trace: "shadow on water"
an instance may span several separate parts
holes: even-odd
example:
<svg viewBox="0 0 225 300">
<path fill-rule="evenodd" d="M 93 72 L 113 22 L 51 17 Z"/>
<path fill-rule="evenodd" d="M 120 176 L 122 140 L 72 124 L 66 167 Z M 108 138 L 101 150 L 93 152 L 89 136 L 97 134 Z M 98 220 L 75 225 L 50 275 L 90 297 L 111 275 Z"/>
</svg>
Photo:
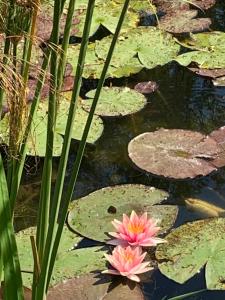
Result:
<svg viewBox="0 0 225 300">
<path fill-rule="evenodd" d="M 106 186 L 125 183 L 135 183 L 144 184 L 167 190 L 170 194 L 170 203 L 181 205 L 179 216 L 176 226 L 188 221 L 196 219 L 198 216 L 188 211 L 185 207 L 182 198 L 187 197 L 193 197 L 207 200 L 225 207 L 225 169 L 221 169 L 217 172 L 205 177 L 187 181 L 171 181 L 144 173 L 134 168 L 128 157 L 127 146 L 130 140 L 139 134 L 161 128 L 173 128 L 188 129 L 206 133 L 225 125 L 225 87 L 214 87 L 210 79 L 197 76 L 190 71 L 174 63 L 150 71 L 144 70 L 138 74 L 127 79 L 113 81 L 113 85 L 126 85 L 133 88 L 137 82 L 153 80 L 159 84 L 159 90 L 148 96 L 148 103 L 143 110 L 133 115 L 121 118 L 104 118 L 104 133 L 94 146 L 86 148 L 74 195 L 74 199 L 84 196 L 95 190 Z M 205 288 L 203 271 L 183 285 L 172 282 L 156 271 L 150 283 L 144 285 L 146 299 L 161 300 L 165 295 L 169 298 L 178 295 Z M 216 5 L 208 12 L 207 16 L 213 17 L 212 30 L 225 30 L 225 1 L 218 1 Z M 225 298 L 225 292 L 207 292 L 194 296 L 188 299 L 215 299 L 219 300 Z M 67 177 L 69 178 L 75 157 L 76 144 L 71 151 L 69 165 L 67 171 Z M 85 81 L 82 92 L 95 88 L 95 83 Z M 31 192 L 38 195 L 39 187 L 36 179 L 36 192 Z M 17 225 L 18 230 L 26 225 Z M 35 220 L 30 225 L 35 225 Z"/>
</svg>

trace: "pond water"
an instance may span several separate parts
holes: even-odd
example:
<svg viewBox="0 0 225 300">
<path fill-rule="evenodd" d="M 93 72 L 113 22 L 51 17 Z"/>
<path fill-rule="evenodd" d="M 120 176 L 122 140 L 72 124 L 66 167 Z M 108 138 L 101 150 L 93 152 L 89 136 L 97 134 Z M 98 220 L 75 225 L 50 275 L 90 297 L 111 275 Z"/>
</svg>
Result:
<svg viewBox="0 0 225 300">
<path fill-rule="evenodd" d="M 121 118 L 104 118 L 104 133 L 94 146 L 87 146 L 74 195 L 74 200 L 102 187 L 125 183 L 135 183 L 144 184 L 165 190 L 170 193 L 169 203 L 180 205 L 179 215 L 175 226 L 191 220 L 198 219 L 202 215 L 188 211 L 184 205 L 184 198 L 199 198 L 218 205 L 225 208 L 225 168 L 222 168 L 217 172 L 205 177 L 194 180 L 183 181 L 169 180 L 146 174 L 135 169 L 128 157 L 127 146 L 130 140 L 143 132 L 154 131 L 160 128 L 174 128 L 195 130 L 207 134 L 213 130 L 225 125 L 225 87 L 215 87 L 210 79 L 198 76 L 175 63 L 149 71 L 145 70 L 132 77 L 118 80 L 108 81 L 107 84 L 133 87 L 137 82 L 153 80 L 159 85 L 159 90 L 148 96 L 148 104 L 144 109 L 135 114 Z M 147 299 L 162 300 L 166 295 L 167 298 L 205 288 L 203 271 L 183 285 L 174 283 L 156 271 L 150 281 L 144 284 L 143 288 Z M 31 159 L 27 161 L 27 166 L 36 165 L 32 169 L 28 166 L 29 172 L 25 177 L 24 182 L 29 185 L 32 190 L 34 209 L 36 204 L 35 195 L 39 191 L 38 175 L 42 165 L 42 160 L 38 165 Z M 208 11 L 206 15 L 213 19 L 213 30 L 225 31 L 225 1 L 217 1 L 217 5 Z M 224 299 L 225 292 L 205 292 L 197 296 L 192 296 L 187 299 Z M 21 220 L 21 216 L 16 217 L 16 230 L 20 229 L 35 223 L 35 211 L 32 216 L 28 213 L 27 220 Z M 74 144 L 71 151 L 69 167 L 66 173 L 69 178 L 76 151 L 76 144 Z M 86 92 L 96 86 L 96 82 L 85 81 L 82 90 Z M 87 240 L 83 245 L 87 246 L 91 243 Z M 55 164 L 57 167 L 57 158 Z"/>
</svg>

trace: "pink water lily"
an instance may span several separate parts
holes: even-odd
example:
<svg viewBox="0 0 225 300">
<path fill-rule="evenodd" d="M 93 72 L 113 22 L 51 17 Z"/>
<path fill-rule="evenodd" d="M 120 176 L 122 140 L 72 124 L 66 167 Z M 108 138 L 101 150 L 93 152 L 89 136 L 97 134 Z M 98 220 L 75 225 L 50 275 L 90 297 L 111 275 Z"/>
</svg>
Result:
<svg viewBox="0 0 225 300">
<path fill-rule="evenodd" d="M 157 244 L 167 242 L 161 238 L 155 237 L 161 228 L 156 226 L 157 221 L 151 218 L 148 219 L 146 211 L 143 215 L 139 216 L 133 210 L 129 218 L 126 214 L 123 214 L 123 221 L 121 222 L 115 219 L 112 222 L 113 226 L 116 228 L 117 232 L 109 232 L 110 235 L 116 238 L 116 239 L 111 240 L 107 243 L 114 245 L 121 245 L 125 246 L 129 245 L 134 246 L 144 246 L 142 247 L 156 246 Z"/>
<path fill-rule="evenodd" d="M 131 246 L 126 247 L 118 246 L 113 249 L 112 255 L 109 255 L 105 254 L 106 259 L 107 259 L 113 268 L 114 269 L 109 269 L 101 272 L 106 274 L 121 275 L 126 277 L 133 281 L 140 282 L 140 278 L 136 275 L 139 274 L 144 273 L 153 269 L 149 266 L 149 262 L 143 262 L 144 259 L 147 253 L 142 253 L 142 251 L 141 247 L 129 247 Z"/>
</svg>

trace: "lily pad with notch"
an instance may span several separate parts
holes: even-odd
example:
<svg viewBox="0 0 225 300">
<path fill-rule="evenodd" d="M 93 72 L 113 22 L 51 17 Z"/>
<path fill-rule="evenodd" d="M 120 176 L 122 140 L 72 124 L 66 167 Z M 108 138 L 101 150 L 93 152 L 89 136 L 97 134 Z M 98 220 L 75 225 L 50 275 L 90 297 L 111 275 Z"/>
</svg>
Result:
<svg viewBox="0 0 225 300">
<path fill-rule="evenodd" d="M 147 212 L 149 216 L 158 220 L 161 228 L 161 233 L 166 231 L 173 226 L 178 212 L 177 206 L 169 205 L 159 205 L 169 195 L 164 191 L 149 186 L 130 184 L 124 184 L 126 185 L 121 185 L 103 188 L 73 202 L 68 215 L 68 223 L 71 229 L 83 236 L 96 241 L 105 242 L 108 240 L 107 232 L 111 232 L 113 228 L 111 222 L 114 219 L 121 219 L 124 213 L 130 215 L 131 211 L 134 210 L 139 214 Z"/>
<path fill-rule="evenodd" d="M 224 232 L 225 222 L 225 218 L 212 218 L 188 223 L 177 228 L 166 236 L 167 243 L 158 246 L 156 252 L 156 257 L 160 271 L 169 278 L 177 282 L 182 284 L 199 272 L 199 270 L 205 266 L 205 276 L 207 289 L 212 290 L 216 289 L 221 290 L 225 290 L 225 271 L 224 267 L 225 261 L 225 237 Z"/>
<path fill-rule="evenodd" d="M 217 155 L 219 151 L 219 146 L 217 142 L 211 138 L 197 132 L 187 130 L 175 129 L 167 130 L 169 129 L 161 129 L 154 132 L 148 132 L 140 135 L 131 140 L 128 146 L 128 150 L 129 156 L 133 163 L 141 170 L 157 175 L 175 179 L 186 179 L 209 174 L 217 169 L 211 162 Z"/>
<path fill-rule="evenodd" d="M 114 117 L 118 116 L 123 116 L 135 113 L 143 108 L 147 103 L 147 99 L 143 95 L 136 91 L 127 87 L 104 87 L 101 92 L 101 93 L 96 109 L 95 114 L 102 116 Z M 87 97 L 93 99 L 87 99 L 82 101 L 82 106 L 85 110 L 89 112 L 91 107 L 96 90 L 92 90 L 86 94 Z"/>
</svg>

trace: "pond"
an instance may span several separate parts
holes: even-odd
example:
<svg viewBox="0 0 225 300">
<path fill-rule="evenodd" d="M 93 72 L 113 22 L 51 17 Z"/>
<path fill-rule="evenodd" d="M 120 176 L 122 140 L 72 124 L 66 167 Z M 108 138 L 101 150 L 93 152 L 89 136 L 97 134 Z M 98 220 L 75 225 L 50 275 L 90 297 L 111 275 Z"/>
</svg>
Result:
<svg viewBox="0 0 225 300">
<path fill-rule="evenodd" d="M 139 82 L 155 81 L 159 87 L 152 93 L 147 95 L 147 104 L 138 112 L 121 117 L 102 117 L 104 125 L 104 132 L 94 145 L 87 145 L 74 193 L 74 200 L 85 196 L 104 187 L 123 184 L 141 184 L 157 188 L 169 192 L 169 197 L 166 203 L 179 206 L 179 213 L 174 227 L 178 227 L 186 222 L 201 219 L 206 217 L 205 211 L 195 205 L 188 207 L 186 200 L 191 198 L 204 201 L 225 210 L 225 168 L 221 168 L 217 171 L 196 179 L 173 179 L 153 175 L 149 172 L 141 171 L 131 160 L 128 154 L 128 144 L 135 137 L 145 132 L 153 132 L 162 128 L 169 129 L 180 129 L 196 131 L 205 134 L 209 134 L 213 131 L 225 125 L 225 86 L 218 86 L 214 84 L 211 78 L 200 76 L 175 62 L 171 62 L 166 65 L 149 70 L 145 69 L 132 76 L 115 79 L 107 79 L 106 86 L 121 86 L 133 89 Z M 38 196 L 40 189 L 40 175 L 43 164 L 43 158 L 28 157 L 26 164 L 26 173 L 23 179 L 23 189 L 20 196 L 24 201 L 19 201 L 15 216 L 15 227 L 17 231 L 35 225 Z M 203 269 L 184 284 L 179 284 L 167 278 L 157 270 L 147 282 L 143 284 L 143 289 L 146 299 L 162 300 L 206 288 Z M 199 15 L 213 19 L 209 30 L 225 31 L 225 3 L 221 0 L 205 12 L 200 10 Z M 225 291 L 205 291 L 198 295 L 188 297 L 193 300 L 224 299 Z M 97 87 L 97 79 L 84 79 L 81 94 L 83 99 L 87 92 Z M 75 159 L 78 144 L 74 141 L 70 152 L 69 165 L 67 171 L 67 181 L 69 181 L 72 165 Z M 95 246 L 95 242 L 85 239 L 79 245 L 79 247 Z M 154 22 L 154 18 L 143 15 L 142 21 L 143 25 Z M 55 157 L 54 165 L 56 173 L 59 159 Z M 102 31 L 97 38 L 101 37 L 106 33 Z M 78 41 L 74 37 L 71 42 Z"/>
</svg>

